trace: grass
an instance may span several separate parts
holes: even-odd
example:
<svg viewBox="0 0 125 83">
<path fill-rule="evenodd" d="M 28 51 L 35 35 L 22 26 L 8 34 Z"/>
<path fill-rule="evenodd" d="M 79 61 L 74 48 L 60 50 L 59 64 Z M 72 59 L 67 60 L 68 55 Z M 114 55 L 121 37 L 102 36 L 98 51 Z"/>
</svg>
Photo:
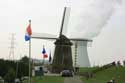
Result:
<svg viewBox="0 0 125 83">
<path fill-rule="evenodd" d="M 41 77 L 33 77 L 31 83 L 64 83 L 64 78 L 63 77 L 55 76 L 42 76 L 44 77 L 39 78 Z M 23 82 L 26 83 L 28 83 L 28 81 Z"/>
<path fill-rule="evenodd" d="M 85 77 L 81 77 L 81 78 L 83 81 L 83 83 L 105 83 L 113 78 L 116 80 L 116 83 L 125 83 L 125 67 L 112 67 L 107 69 L 106 69 L 102 71 L 100 71 L 95 74 L 94 73 L 94 77 L 87 80 Z M 45 76 L 41 78 L 39 77 L 34 77 L 32 78 L 32 82 L 30 83 L 64 83 L 64 78 L 60 76 Z M 96 69 L 97 68 L 99 67 L 95 67 L 93 68 L 80 68 L 80 72 L 88 72 L 89 71 L 90 72 Z M 23 82 L 26 83 L 28 83 L 28 81 Z"/>
<path fill-rule="evenodd" d="M 85 83 L 105 83 L 113 78 L 116 80 L 116 83 L 125 83 L 125 67 L 111 67 L 111 68 L 101 71 L 97 72 L 94 76 L 94 77 L 87 80 L 87 79 L 83 77 L 81 78 L 84 82 Z M 93 70 L 94 69 L 90 68 L 89 71 Z M 83 73 L 83 70 L 87 70 L 86 69 L 82 69 L 82 71 Z"/>
<path fill-rule="evenodd" d="M 91 72 L 96 69 L 100 67 L 96 67 L 88 68 L 90 67 L 86 68 L 81 68 L 79 69 L 79 73 L 86 72 Z"/>
</svg>

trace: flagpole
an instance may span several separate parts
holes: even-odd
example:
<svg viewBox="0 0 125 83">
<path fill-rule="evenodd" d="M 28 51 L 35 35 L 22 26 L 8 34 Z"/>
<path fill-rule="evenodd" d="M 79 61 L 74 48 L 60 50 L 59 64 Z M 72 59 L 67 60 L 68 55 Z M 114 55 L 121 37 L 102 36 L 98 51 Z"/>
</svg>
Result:
<svg viewBox="0 0 125 83">
<path fill-rule="evenodd" d="M 45 62 L 45 58 L 43 54 L 43 66 Z M 44 49 L 44 44 L 43 47 Z"/>
<path fill-rule="evenodd" d="M 51 51 L 50 49 L 49 60 L 49 64 L 51 64 L 51 58 L 52 60 L 51 55 Z"/>
<path fill-rule="evenodd" d="M 31 39 L 30 37 L 29 44 L 29 83 L 31 83 L 31 62 L 30 64 L 31 60 Z M 31 27 L 31 20 L 29 20 L 29 23 Z"/>
</svg>

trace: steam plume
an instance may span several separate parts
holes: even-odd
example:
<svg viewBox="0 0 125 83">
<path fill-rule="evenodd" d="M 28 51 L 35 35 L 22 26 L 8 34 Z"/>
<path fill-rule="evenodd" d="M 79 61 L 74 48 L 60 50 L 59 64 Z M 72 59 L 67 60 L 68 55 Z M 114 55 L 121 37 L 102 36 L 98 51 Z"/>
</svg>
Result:
<svg viewBox="0 0 125 83">
<path fill-rule="evenodd" d="M 96 37 L 100 33 L 102 29 L 107 23 L 110 18 L 116 9 L 118 5 L 119 6 L 122 2 L 122 0 L 87 0 L 89 1 L 85 0 L 81 1 L 84 3 L 82 6 L 80 1 L 80 5 L 78 8 L 78 3 L 77 6 L 74 6 L 74 4 L 76 4 L 75 2 L 73 5 L 72 3 L 71 10 L 71 15 L 68 28 L 68 36 L 72 37 L 83 38 L 91 38 Z"/>
</svg>

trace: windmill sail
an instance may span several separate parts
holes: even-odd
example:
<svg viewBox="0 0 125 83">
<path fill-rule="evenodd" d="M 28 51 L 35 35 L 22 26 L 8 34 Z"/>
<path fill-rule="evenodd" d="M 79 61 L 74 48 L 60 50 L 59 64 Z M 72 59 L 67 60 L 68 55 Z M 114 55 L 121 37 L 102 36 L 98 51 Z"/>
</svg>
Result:
<svg viewBox="0 0 125 83">
<path fill-rule="evenodd" d="M 61 29 L 60 34 L 67 35 L 67 31 L 69 20 L 71 8 L 70 7 L 66 7 L 64 8 L 64 12 L 63 16 Z"/>
<path fill-rule="evenodd" d="M 58 39 L 58 36 L 56 35 L 46 33 L 42 33 L 32 32 L 32 33 L 31 37 L 35 39 L 43 39 L 54 40 Z M 92 40 L 91 39 L 81 38 L 75 38 L 71 37 L 73 38 L 67 38 L 73 41 L 83 41 L 92 42 Z"/>
</svg>

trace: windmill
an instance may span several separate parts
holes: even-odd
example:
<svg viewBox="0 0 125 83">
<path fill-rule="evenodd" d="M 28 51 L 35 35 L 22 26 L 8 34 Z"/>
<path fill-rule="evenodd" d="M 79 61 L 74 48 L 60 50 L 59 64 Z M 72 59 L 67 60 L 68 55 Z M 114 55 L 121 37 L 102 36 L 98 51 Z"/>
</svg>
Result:
<svg viewBox="0 0 125 83">
<path fill-rule="evenodd" d="M 67 22 L 69 16 L 69 12 L 70 8 L 69 7 L 65 7 L 64 10 L 62 21 L 59 35 L 58 37 L 53 35 L 46 34 L 40 33 L 35 33 L 34 31 L 31 37 L 37 39 L 47 39 L 56 40 L 54 44 L 55 44 L 55 49 L 52 65 L 52 72 L 56 73 L 60 73 L 63 69 L 68 69 L 73 70 L 73 64 L 72 55 L 72 51 L 73 49 L 70 47 L 75 44 L 75 51 L 76 49 L 75 53 L 74 52 L 73 54 L 75 54 L 76 57 L 75 58 L 75 64 L 74 66 L 76 66 L 76 61 L 77 63 L 76 59 L 77 55 L 80 56 L 78 55 L 83 55 L 85 52 L 85 55 L 80 58 L 84 59 L 80 61 L 84 61 L 81 63 L 86 63 L 83 65 L 87 66 L 91 66 L 90 65 L 87 52 L 87 42 L 91 42 L 93 40 L 78 38 L 68 38 L 63 34 L 68 23 L 67 24 L 68 20 Z M 85 47 L 81 47 L 82 44 Z"/>
</svg>

